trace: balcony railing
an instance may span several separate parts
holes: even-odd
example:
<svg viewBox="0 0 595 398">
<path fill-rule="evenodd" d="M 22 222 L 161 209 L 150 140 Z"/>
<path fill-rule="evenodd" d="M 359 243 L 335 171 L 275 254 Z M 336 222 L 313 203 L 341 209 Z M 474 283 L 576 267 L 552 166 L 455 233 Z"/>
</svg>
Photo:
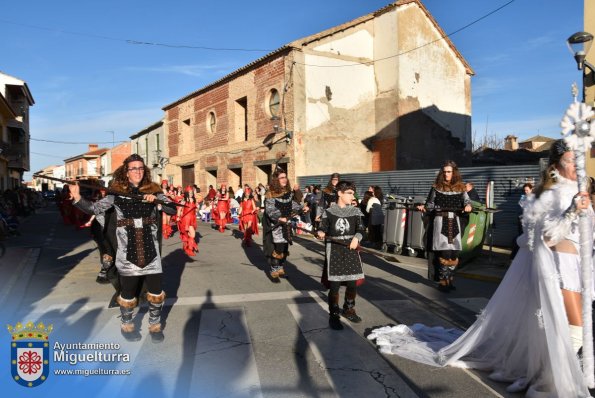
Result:
<svg viewBox="0 0 595 398">
<path fill-rule="evenodd" d="M 28 157 L 21 154 L 17 155 L 11 155 L 7 156 L 9 162 L 8 163 L 8 167 L 11 168 L 16 169 L 29 170 L 29 161 Z"/>
</svg>

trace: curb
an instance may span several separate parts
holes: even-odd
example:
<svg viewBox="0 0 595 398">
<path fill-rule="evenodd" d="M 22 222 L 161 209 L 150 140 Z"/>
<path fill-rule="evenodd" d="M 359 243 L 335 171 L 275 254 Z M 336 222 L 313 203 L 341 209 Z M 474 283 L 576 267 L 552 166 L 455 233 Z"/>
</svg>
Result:
<svg viewBox="0 0 595 398">
<path fill-rule="evenodd" d="M 455 274 L 458 277 L 482 281 L 499 283 L 502 281 L 503 277 L 494 276 L 477 274 L 463 272 L 459 272 Z"/>
</svg>

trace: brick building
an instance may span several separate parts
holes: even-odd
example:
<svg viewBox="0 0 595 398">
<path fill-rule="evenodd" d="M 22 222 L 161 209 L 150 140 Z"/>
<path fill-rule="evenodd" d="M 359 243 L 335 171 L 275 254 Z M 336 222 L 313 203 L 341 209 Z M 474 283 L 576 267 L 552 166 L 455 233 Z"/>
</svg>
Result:
<svg viewBox="0 0 595 398">
<path fill-rule="evenodd" d="M 419 0 L 400 0 L 377 11 L 341 25 L 295 41 L 164 107 L 165 115 L 164 126 L 169 154 L 166 174 L 176 185 L 195 183 L 203 189 L 210 185 L 225 183 L 235 188 L 241 183 L 253 185 L 266 182 L 274 164 L 279 163 L 287 168 L 292 183 L 298 176 L 328 174 L 335 172 L 362 172 L 435 167 L 448 157 L 463 165 L 470 163 L 471 121 L 470 79 L 472 70 Z"/>
<path fill-rule="evenodd" d="M 64 160 L 65 164 L 65 176 L 67 180 L 73 180 L 91 178 L 99 178 L 101 174 L 100 165 L 100 157 L 109 150 L 106 148 L 98 148 L 98 144 L 88 144 L 88 151 L 84 153 Z"/>
<path fill-rule="evenodd" d="M 0 120 L 0 150 L 0 189 L 20 187 L 25 172 L 30 170 L 30 135 L 29 110 L 35 103 L 28 86 L 25 81 L 10 75 L 0 72 L 0 107 L 3 111 Z"/>
<path fill-rule="evenodd" d="M 99 160 L 100 169 L 99 170 L 100 175 L 106 186 L 111 181 L 114 171 L 123 164 L 124 159 L 131 155 L 131 145 L 129 141 L 123 142 L 107 150 L 100 155 Z"/>
</svg>

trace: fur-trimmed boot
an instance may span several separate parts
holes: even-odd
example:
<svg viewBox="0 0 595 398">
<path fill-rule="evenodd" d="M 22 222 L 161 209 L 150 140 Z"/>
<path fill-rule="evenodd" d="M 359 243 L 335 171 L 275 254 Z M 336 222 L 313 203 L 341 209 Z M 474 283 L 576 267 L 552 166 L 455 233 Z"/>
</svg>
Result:
<svg viewBox="0 0 595 398">
<path fill-rule="evenodd" d="M 328 298 L 329 312 L 329 326 L 334 330 L 341 330 L 344 328 L 340 320 L 341 310 L 339 306 L 339 292 L 335 293 L 329 292 Z"/>
<path fill-rule="evenodd" d="M 449 285 L 450 281 L 451 274 L 449 268 L 451 260 L 443 257 L 438 257 L 439 265 L 438 269 L 439 273 L 439 279 L 438 290 L 446 293 L 450 291 Z"/>
<path fill-rule="evenodd" d="M 102 256 L 102 258 L 101 262 L 102 266 L 101 269 L 98 274 L 96 278 L 96 282 L 102 284 L 106 284 L 110 283 L 110 282 L 107 277 L 107 272 L 109 268 L 113 265 L 113 258 L 106 254 Z"/>
<path fill-rule="evenodd" d="M 124 338 L 128 341 L 139 341 L 142 337 L 137 329 L 136 331 L 133 321 L 133 317 L 134 309 L 138 302 L 136 298 L 130 299 L 125 299 L 120 295 L 117 296 L 117 301 L 120 306 L 121 316 L 121 333 Z"/>
<path fill-rule="evenodd" d="M 162 330 L 161 317 L 161 313 L 165 298 L 165 293 L 163 290 L 160 294 L 156 295 L 147 292 L 147 300 L 149 304 L 149 330 L 153 343 L 159 343 L 164 340 L 164 336 Z"/>
<path fill-rule="evenodd" d="M 286 255 L 282 252 L 280 253 L 275 250 L 273 250 L 272 254 L 274 265 L 272 265 L 272 269 L 271 276 L 278 278 L 281 277 L 285 277 L 285 273 L 283 265 L 284 264 Z M 274 271 L 276 276 L 272 276 Z"/>
<path fill-rule="evenodd" d="M 354 323 L 360 323 L 363 319 L 357 315 L 355 309 L 355 305 L 356 291 L 347 290 L 345 293 L 345 299 L 342 311 L 341 313 L 343 317 Z"/>
<path fill-rule="evenodd" d="M 273 282 L 276 283 L 280 283 L 279 276 L 279 271 L 281 268 L 280 264 L 278 259 L 274 257 L 269 259 L 270 271 L 270 276 Z M 274 256 L 275 251 L 274 253 L 273 251 L 273 256 Z"/>
</svg>

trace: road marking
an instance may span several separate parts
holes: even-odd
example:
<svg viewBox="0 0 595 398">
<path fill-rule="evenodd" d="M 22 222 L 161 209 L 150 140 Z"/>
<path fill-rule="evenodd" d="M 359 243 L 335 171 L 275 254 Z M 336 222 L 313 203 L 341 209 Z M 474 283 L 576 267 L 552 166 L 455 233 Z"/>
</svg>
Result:
<svg viewBox="0 0 595 398">
<path fill-rule="evenodd" d="M 380 308 L 391 318 L 400 323 L 408 325 L 412 325 L 416 323 L 422 323 L 428 326 L 442 326 L 450 328 L 456 327 L 443 318 L 415 303 L 409 300 L 375 300 L 371 303 Z"/>
<path fill-rule="evenodd" d="M 165 306 L 201 306 L 206 303 L 217 305 L 239 303 L 265 301 L 288 300 L 293 300 L 302 298 L 306 299 L 319 298 L 315 291 L 286 291 L 282 292 L 271 292 L 212 296 L 203 296 L 172 298 L 165 299 Z M 35 304 L 36 308 L 32 313 L 44 313 L 48 311 L 58 311 L 63 310 L 69 307 L 72 303 L 53 303 L 41 300 Z M 84 304 L 80 310 L 88 311 L 105 308 L 106 309 L 109 297 L 114 291 L 110 291 L 109 295 L 106 294 L 106 300 L 98 302 L 89 302 Z"/>
<path fill-rule="evenodd" d="M 191 391 L 193 396 L 202 397 L 262 397 L 261 386 L 254 354 L 243 307 L 224 309 L 202 309 L 201 314 L 200 325 L 193 365 Z"/>
<path fill-rule="evenodd" d="M 308 303 L 304 304 L 287 304 L 303 335 L 321 367 L 325 371 L 328 381 L 338 396 L 376 397 L 381 396 L 418 397 L 415 393 L 378 354 L 372 345 L 351 328 L 346 328 L 342 331 L 331 330 L 328 325 L 328 312 L 320 307 L 320 303 Z"/>
</svg>

